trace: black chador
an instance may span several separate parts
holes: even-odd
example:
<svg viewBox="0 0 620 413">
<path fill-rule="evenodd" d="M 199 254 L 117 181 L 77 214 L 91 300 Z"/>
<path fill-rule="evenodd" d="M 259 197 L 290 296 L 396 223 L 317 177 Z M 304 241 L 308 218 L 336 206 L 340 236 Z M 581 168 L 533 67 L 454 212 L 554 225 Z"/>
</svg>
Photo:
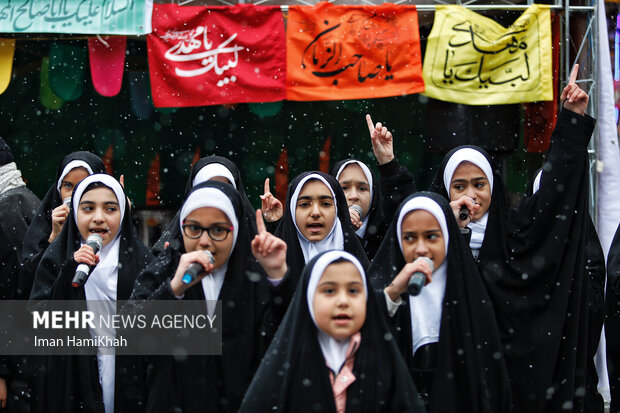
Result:
<svg viewBox="0 0 620 413">
<path fill-rule="evenodd" d="M 43 254 L 50 244 L 48 240 L 52 231 L 52 211 L 63 203 L 59 189 L 63 177 L 74 168 L 82 167 L 90 173 L 105 173 L 104 163 L 98 156 L 86 151 L 80 151 L 66 155 L 58 167 L 56 177 L 52 185 L 44 197 L 34 218 L 29 227 L 24 239 L 22 254 L 23 266 L 19 275 L 17 297 L 19 299 L 28 299 L 37 267 Z"/>
<path fill-rule="evenodd" d="M 320 330 L 316 320 L 317 309 L 309 310 L 319 281 L 327 266 L 333 263 L 350 262 L 354 264 L 366 285 L 366 277 L 360 263 L 348 252 L 331 250 L 316 255 L 305 267 L 292 302 L 248 390 L 241 407 L 241 412 L 337 412 L 334 393 L 338 380 L 350 383 L 346 388 L 345 412 L 423 412 L 424 408 L 387 326 L 382 312 L 378 307 L 371 290 L 365 287 L 367 299 L 365 320 L 355 339 L 351 337 L 337 340 Z M 350 377 L 348 372 L 342 373 L 347 364 L 352 365 Z"/>
<path fill-rule="evenodd" d="M 364 268 L 368 267 L 369 261 L 357 235 L 351 225 L 348 205 L 341 187 L 334 177 L 318 171 L 309 171 L 301 174 L 294 178 L 289 186 L 286 202 L 284 206 L 284 213 L 280 223 L 274 235 L 286 242 L 287 246 L 287 262 L 291 276 L 297 281 L 306 263 L 320 252 L 331 249 L 344 250 L 355 256 L 361 263 Z M 336 210 L 336 218 L 329 234 L 317 242 L 308 241 L 301 233 L 295 221 L 296 206 L 300 192 L 305 184 L 314 180 L 322 181 L 331 192 Z"/>
<path fill-rule="evenodd" d="M 607 365 L 611 396 L 611 405 L 610 412 L 615 413 L 620 412 L 620 225 L 616 232 L 611 245 L 607 259 L 607 277 L 606 300 L 606 314 L 605 329 L 607 352 Z"/>
<path fill-rule="evenodd" d="M 588 238 L 588 177 L 587 146 L 595 124 L 594 119 L 564 109 L 559 115 L 537 194 L 524 200 L 516 209 L 508 209 L 503 179 L 491 157 L 479 147 L 457 148 L 447 154 L 432 184 L 432 190 L 448 199 L 452 176 L 444 173 L 448 164 L 455 168 L 453 156 L 475 164 L 484 172 L 492 190 L 490 205 L 484 219 L 469 225 L 472 229 L 471 247 L 478 255 L 479 269 L 494 305 L 506 358 L 516 410 L 542 412 L 567 410 L 582 411 L 585 401 L 588 330 L 588 280 L 585 273 L 585 249 Z M 472 157 L 466 154 L 470 151 L 479 155 Z"/>
<path fill-rule="evenodd" d="M 254 210 L 245 192 L 243 183 L 240 172 L 236 164 L 227 158 L 215 155 L 211 155 L 200 159 L 193 165 L 187 182 L 184 194 L 185 199 L 194 186 L 212 179 L 217 179 L 224 178 L 227 182 L 232 184 L 239 193 L 241 197 L 245 214 L 245 218 L 250 227 L 253 231 L 252 236 L 256 233 L 255 215 Z M 180 231 L 178 223 L 178 212 L 172 219 L 156 243 L 152 247 L 153 254 L 157 256 L 164 250 L 164 246 L 166 242 L 170 242 L 180 236 Z"/>
<path fill-rule="evenodd" d="M 585 257 L 586 261 L 585 272 L 588 283 L 588 336 L 586 393 L 585 412 L 604 412 L 604 399 L 598 391 L 598 384 L 599 380 L 594 359 L 599 346 L 605 315 L 605 289 L 606 273 L 605 258 L 595 226 L 589 215 L 588 222 L 588 239 L 586 244 Z M 534 180 L 527 190 L 527 197 L 539 190 L 542 168 L 537 171 Z"/>
<path fill-rule="evenodd" d="M 451 209 L 446 200 L 436 194 L 421 192 L 408 197 L 400 206 L 377 253 L 381 259 L 375 259 L 368 270 L 369 278 L 383 305 L 388 304 L 388 319 L 418 390 L 425 400 L 429 412 L 510 412 L 511 399 L 506 369 L 493 308 L 468 247 L 458 228 Z M 410 296 L 405 293 L 395 303 L 383 292 L 407 264 L 401 242 L 403 221 L 408 214 L 417 210 L 423 210 L 432 214 L 439 224 L 444 241 L 442 247 L 445 257 L 442 263 L 434 270 L 432 282 L 423 288 L 419 296 Z"/>
<path fill-rule="evenodd" d="M 193 187 L 186 198 L 176 223 L 179 227 L 177 234 L 170 244 L 139 277 L 132 298 L 137 299 L 151 299 L 218 300 L 222 302 L 222 356 L 189 356 L 181 359 L 170 356 L 153 356 L 148 378 L 148 397 L 147 412 L 231 412 L 237 410 L 255 371 L 290 301 L 293 289 L 290 285 L 288 276 L 277 286 L 272 285 L 266 278 L 263 270 L 253 257 L 250 246 L 250 230 L 244 219 L 244 209 L 241 195 L 230 185 L 215 181 L 208 181 Z M 175 297 L 171 284 L 182 255 L 186 253 L 183 234 L 180 230 L 180 220 L 193 211 L 206 207 L 216 208 L 225 213 L 233 226 L 228 236 L 234 239 L 230 252 L 222 266 L 215 269 L 200 282 L 188 288 L 182 297 Z"/>
<path fill-rule="evenodd" d="M 126 300 L 130 297 L 137 275 L 154 258 L 141 241 L 133 227 L 129 205 L 121 185 L 113 177 L 103 174 L 95 174 L 86 178 L 76 186 L 72 199 L 72 208 L 60 234 L 45 252 L 37 270 L 30 300 L 35 305 L 41 300 L 84 300 L 87 308 L 89 300 Z M 45 356 L 41 378 L 43 383 L 34 395 L 41 412 L 144 412 L 144 383 L 146 371 L 141 357 L 100 354 L 96 356 Z M 83 287 L 73 287 L 71 283 L 78 265 L 74 259 L 74 254 L 84 241 L 77 224 L 75 214 L 80 205 L 80 200 L 92 190 L 101 187 L 111 189 L 115 194 L 120 212 L 120 227 L 116 235 L 98 252 L 100 259 Z M 102 229 L 106 225 L 97 223 Z"/>
</svg>

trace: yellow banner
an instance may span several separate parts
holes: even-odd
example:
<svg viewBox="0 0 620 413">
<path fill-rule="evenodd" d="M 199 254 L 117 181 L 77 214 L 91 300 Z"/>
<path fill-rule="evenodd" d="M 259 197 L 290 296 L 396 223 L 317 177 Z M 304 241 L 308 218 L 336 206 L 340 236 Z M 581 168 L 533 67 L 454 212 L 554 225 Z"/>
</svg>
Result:
<svg viewBox="0 0 620 413">
<path fill-rule="evenodd" d="M 532 5 L 507 29 L 492 20 L 460 6 L 437 6 L 433 28 L 428 39 L 423 67 L 423 74 L 426 87 L 425 95 L 444 101 L 474 105 L 506 104 L 549 100 L 553 100 L 552 79 L 552 61 L 550 11 L 548 6 Z"/>
</svg>

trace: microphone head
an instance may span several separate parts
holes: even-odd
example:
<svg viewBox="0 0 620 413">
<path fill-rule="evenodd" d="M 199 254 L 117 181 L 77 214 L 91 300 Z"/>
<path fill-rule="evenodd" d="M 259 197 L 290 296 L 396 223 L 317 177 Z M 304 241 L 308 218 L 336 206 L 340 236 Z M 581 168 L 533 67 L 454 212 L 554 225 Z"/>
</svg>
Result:
<svg viewBox="0 0 620 413">
<path fill-rule="evenodd" d="M 103 242 L 102 237 L 100 234 L 94 233 L 90 235 L 89 235 L 86 241 L 87 244 L 95 244 L 98 246 L 97 251 L 102 248 L 102 244 Z"/>
<path fill-rule="evenodd" d="M 213 266 L 215 264 L 215 260 L 212 254 L 209 250 L 203 250 L 203 252 L 207 255 L 210 262 Z"/>
<path fill-rule="evenodd" d="M 71 205 L 71 196 L 64 198 L 63 203 L 64 204 L 70 207 Z"/>
<path fill-rule="evenodd" d="M 363 216 L 363 208 L 360 206 L 356 204 L 354 204 L 350 206 L 349 209 L 355 211 L 361 219 Z"/>
<path fill-rule="evenodd" d="M 427 263 L 430 267 L 431 272 L 435 271 L 434 270 L 434 264 L 432 260 L 430 258 L 426 257 L 419 257 L 415 260 L 422 260 L 427 262 Z"/>
</svg>

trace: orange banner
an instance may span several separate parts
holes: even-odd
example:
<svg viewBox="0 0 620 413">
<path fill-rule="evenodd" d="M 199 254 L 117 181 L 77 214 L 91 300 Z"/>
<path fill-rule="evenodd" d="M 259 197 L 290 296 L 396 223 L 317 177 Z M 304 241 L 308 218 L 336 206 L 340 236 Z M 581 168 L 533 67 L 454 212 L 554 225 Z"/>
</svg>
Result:
<svg viewBox="0 0 620 413">
<path fill-rule="evenodd" d="M 314 6 L 290 6 L 287 30 L 287 100 L 321 100 L 359 99 L 406 95 L 424 91 L 417 11 L 415 6 L 387 4 L 376 6 L 362 6 L 338 5 L 322 2 Z"/>
</svg>

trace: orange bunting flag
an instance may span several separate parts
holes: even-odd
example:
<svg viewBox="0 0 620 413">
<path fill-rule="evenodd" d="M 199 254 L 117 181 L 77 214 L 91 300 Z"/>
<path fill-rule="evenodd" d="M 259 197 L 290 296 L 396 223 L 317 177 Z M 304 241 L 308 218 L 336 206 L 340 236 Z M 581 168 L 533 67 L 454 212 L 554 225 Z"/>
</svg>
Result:
<svg viewBox="0 0 620 413">
<path fill-rule="evenodd" d="M 200 148 L 201 147 L 197 146 L 195 151 L 191 165 L 193 167 L 200 158 Z"/>
<path fill-rule="evenodd" d="M 106 173 L 113 176 L 114 174 L 114 155 L 113 146 L 114 145 L 110 144 L 107 149 L 102 159 L 104 163 Z"/>
<path fill-rule="evenodd" d="M 284 147 L 278 159 L 275 170 L 275 195 L 277 199 L 281 200 L 285 200 L 287 196 L 288 183 L 289 177 L 289 172 L 288 153 L 286 147 Z"/>
<path fill-rule="evenodd" d="M 160 156 L 157 152 L 150 165 L 147 176 L 147 180 L 145 202 L 146 206 L 155 207 L 160 205 L 160 178 L 161 180 L 160 171 Z"/>
<path fill-rule="evenodd" d="M 397 5 L 389 3 L 370 6 L 335 5 L 322 1 L 315 6 L 290 6 L 287 28 L 287 99 L 301 101 L 324 100 L 359 99 L 406 95 L 424 91 L 417 10 L 413 5 Z"/>
</svg>

